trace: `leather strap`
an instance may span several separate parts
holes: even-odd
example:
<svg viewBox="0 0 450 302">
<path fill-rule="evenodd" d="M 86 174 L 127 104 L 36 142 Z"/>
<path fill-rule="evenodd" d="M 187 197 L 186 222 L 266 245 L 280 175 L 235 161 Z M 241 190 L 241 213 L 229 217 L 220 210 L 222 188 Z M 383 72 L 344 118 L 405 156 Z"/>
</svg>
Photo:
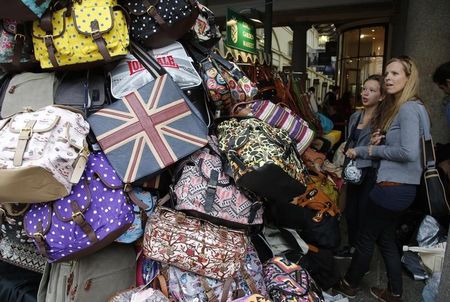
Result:
<svg viewBox="0 0 450 302">
<path fill-rule="evenodd" d="M 168 27 L 165 21 L 159 14 L 155 6 L 148 1 L 149 0 L 144 0 L 143 3 L 144 6 L 148 15 L 152 17 L 162 28 L 168 28 Z"/>
<path fill-rule="evenodd" d="M 24 45 L 25 37 L 25 29 L 23 24 L 21 23 L 17 23 L 15 28 L 15 32 L 14 39 L 15 40 L 13 54 L 12 60 L 12 64 L 16 66 L 20 64 L 20 60 L 21 58 Z"/>
<path fill-rule="evenodd" d="M 158 274 L 153 280 L 153 281 L 152 285 L 153 289 L 158 289 L 162 292 L 165 297 L 169 298 L 169 291 L 165 277 L 161 274 Z"/>
<path fill-rule="evenodd" d="M 46 34 L 43 38 L 44 43 L 47 49 L 48 55 L 49 53 L 49 58 L 53 66 L 54 67 L 55 67 L 59 66 L 55 54 L 56 54 L 56 50 L 53 41 L 53 34 L 52 15 L 49 11 L 42 16 L 42 17 L 39 22 L 39 26 L 46 32 Z"/>
<path fill-rule="evenodd" d="M 43 222 L 39 221 L 37 227 L 37 232 L 33 234 L 33 237 L 35 241 L 38 248 L 40 254 L 45 257 L 48 257 L 46 250 L 45 237 L 44 239 L 42 223 Z"/>
<path fill-rule="evenodd" d="M 141 209 L 144 210 L 146 210 L 150 207 L 146 204 L 140 199 L 137 196 L 132 189 L 131 191 L 127 192 L 128 196 L 132 202 L 136 205 Z"/>
<path fill-rule="evenodd" d="M 23 162 L 23 155 L 24 153 L 29 140 L 30 139 L 32 134 L 33 128 L 36 122 L 36 120 L 30 120 L 26 123 L 25 127 L 20 130 L 18 141 L 15 153 L 14 155 L 13 164 L 16 167 L 21 166 Z"/>
<path fill-rule="evenodd" d="M 219 174 L 218 171 L 213 169 L 214 170 L 211 170 L 210 178 L 208 182 L 206 191 L 204 208 L 206 213 L 212 212 L 214 204 L 214 201 L 216 194 L 217 187 Z M 200 168 L 201 170 L 201 165 Z"/>
<path fill-rule="evenodd" d="M 91 35 L 98 48 L 100 53 L 103 57 L 106 62 L 108 62 L 112 61 L 112 59 L 108 51 L 106 42 L 101 33 L 100 30 L 99 24 L 97 20 L 91 21 L 90 27 L 92 31 Z"/>
<path fill-rule="evenodd" d="M 201 277 L 201 283 L 206 295 L 208 301 L 211 302 L 219 302 L 219 301 L 215 294 L 214 290 L 210 287 L 208 283 L 204 277 Z M 223 296 L 226 294 L 224 293 L 221 295 Z"/>
<path fill-rule="evenodd" d="M 86 221 L 81 209 L 78 204 L 75 200 L 71 200 L 70 203 L 73 212 L 72 216 L 72 220 L 78 225 L 89 238 L 92 243 L 96 243 L 98 240 L 96 235 L 91 225 Z"/>
<path fill-rule="evenodd" d="M 70 178 L 70 183 L 75 184 L 77 184 L 80 180 L 83 173 L 85 169 L 87 161 L 89 154 L 89 150 L 87 146 L 87 143 L 85 142 L 86 145 L 83 148 L 79 153 L 79 154 L 73 166 L 73 170 L 72 174 Z"/>
<path fill-rule="evenodd" d="M 230 292 L 233 281 L 233 279 L 231 278 L 229 278 L 225 280 L 223 288 L 220 302 L 226 302 L 228 300 L 229 292 Z"/>
</svg>

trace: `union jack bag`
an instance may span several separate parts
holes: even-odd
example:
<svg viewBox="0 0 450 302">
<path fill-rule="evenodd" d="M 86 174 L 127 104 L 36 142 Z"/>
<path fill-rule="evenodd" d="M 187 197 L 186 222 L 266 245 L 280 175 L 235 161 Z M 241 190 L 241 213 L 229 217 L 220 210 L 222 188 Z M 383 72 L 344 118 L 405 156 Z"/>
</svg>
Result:
<svg viewBox="0 0 450 302">
<path fill-rule="evenodd" d="M 208 129 L 199 112 L 172 79 L 160 65 L 138 45 L 132 43 L 132 53 L 153 76 L 155 80 L 128 94 L 121 99 L 91 115 L 88 120 L 100 146 L 115 170 L 124 183 L 134 183 L 146 177 L 152 176 L 181 159 L 200 149 L 207 144 L 207 135 Z"/>
</svg>

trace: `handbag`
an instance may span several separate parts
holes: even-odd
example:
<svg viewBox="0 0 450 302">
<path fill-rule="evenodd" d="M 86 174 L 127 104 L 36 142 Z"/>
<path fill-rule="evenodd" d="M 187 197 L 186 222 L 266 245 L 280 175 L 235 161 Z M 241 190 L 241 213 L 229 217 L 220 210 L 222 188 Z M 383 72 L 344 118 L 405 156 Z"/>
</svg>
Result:
<svg viewBox="0 0 450 302">
<path fill-rule="evenodd" d="M 322 290 L 318 287 L 307 271 L 299 265 L 292 262 L 283 257 L 278 256 L 271 259 L 266 263 L 264 265 L 264 277 L 270 298 L 274 301 L 285 301 L 308 302 L 321 302 L 325 300 L 322 294 Z"/>
<path fill-rule="evenodd" d="M 123 190 L 123 185 L 104 155 L 100 152 L 90 154 L 86 169 L 77 185 L 73 187 L 70 195 L 55 201 L 47 203 L 33 204 L 24 216 L 24 228 L 28 236 L 33 239 L 40 254 L 48 258 L 49 262 L 60 261 L 66 261 L 80 258 L 93 253 L 112 242 L 129 228 L 134 219 L 131 205 L 127 203 Z"/>
<path fill-rule="evenodd" d="M 161 291 L 151 288 L 147 288 L 145 285 L 125 290 L 118 292 L 111 297 L 107 302 L 130 302 L 135 300 L 133 299 L 139 299 L 140 302 L 169 302 L 169 300 Z"/>
<path fill-rule="evenodd" d="M 85 0 L 81 1 L 72 1 L 65 7 L 48 13 L 33 23 L 33 40 L 35 56 L 43 69 L 52 68 L 57 68 L 76 64 L 81 68 L 89 67 L 122 58 L 128 53 L 129 39 L 127 22 L 125 14 L 117 4 L 117 0 L 98 1 L 94 0 Z"/>
<path fill-rule="evenodd" d="M 147 84 L 110 105 L 105 107 L 91 115 L 88 120 L 100 146 L 105 153 L 115 170 L 124 183 L 132 183 L 157 174 L 180 159 L 185 157 L 200 149 L 207 144 L 207 128 L 198 111 L 162 67 L 141 47 L 136 44 L 132 43 L 132 53 L 149 72 L 154 76 L 155 80 Z"/>
<path fill-rule="evenodd" d="M 237 103 L 231 112 L 235 113 L 240 105 L 248 104 L 251 109 L 251 114 L 275 127 L 283 129 L 289 132 L 289 136 L 295 141 L 298 152 L 301 155 L 311 143 L 314 138 L 314 132 L 309 127 L 308 123 L 288 108 L 282 103 L 275 104 L 267 100 L 256 100 L 246 103 Z"/>
<path fill-rule="evenodd" d="M 158 48 L 166 46 L 181 38 L 194 24 L 199 13 L 197 1 L 193 0 L 146 0 L 142 1 L 138 0 L 124 0 L 122 3 L 129 13 L 131 21 L 131 29 L 130 33 L 133 40 L 143 45 L 148 48 Z"/>
<path fill-rule="evenodd" d="M 34 271 L 39 273 L 43 273 L 47 260 L 47 259 L 37 253 L 32 241 L 28 237 L 23 228 L 23 215 L 30 205 L 26 204 L 0 204 L 0 260 L 28 270 Z"/>
<path fill-rule="evenodd" d="M 12 19 L 4 18 L 6 19 L 0 20 L 0 69 L 6 72 L 16 72 L 20 71 L 31 70 L 38 66 L 33 54 L 33 46 L 31 40 L 31 29 L 25 24 Z"/>
<path fill-rule="evenodd" d="M 38 301 L 43 302 L 107 301 L 116 292 L 135 286 L 136 258 L 136 254 L 132 245 L 113 243 L 92 254 L 85 256 L 79 260 L 67 262 L 53 263 L 47 265 L 40 283 L 37 295 Z"/>
<path fill-rule="evenodd" d="M 51 0 L 11 0 L 13 1 L 8 1 L 7 5 L 3 5 L 0 11 L 0 19 L 9 18 L 16 20 L 23 21 L 28 21 L 37 19 L 41 17 L 50 5 Z"/>
<path fill-rule="evenodd" d="M 72 184 L 78 183 L 85 166 L 89 152 L 86 142 L 86 137 L 89 131 L 89 126 L 81 114 L 66 108 L 54 106 L 47 106 L 36 111 L 19 113 L 8 119 L 0 120 L 0 151 L 0 167 L 0 202 L 44 202 L 54 200 L 66 196 L 71 192 Z"/>
<path fill-rule="evenodd" d="M 445 217 L 450 215 L 450 207 L 447 198 L 445 188 L 441 179 L 438 171 L 436 165 L 436 160 L 433 142 L 431 135 L 428 134 L 427 137 L 422 136 L 422 149 L 424 164 L 423 180 L 425 184 L 428 207 L 429 212 L 431 216 L 436 217 Z"/>
<path fill-rule="evenodd" d="M 351 184 L 358 185 L 362 183 L 364 179 L 365 173 L 365 169 L 359 168 L 356 165 L 356 160 L 353 160 L 347 157 L 345 157 L 343 165 L 342 173 L 342 177 L 344 181 Z M 357 120 L 353 127 L 350 131 L 347 141 L 344 148 L 343 153 L 345 154 L 349 148 L 353 148 L 355 143 L 353 136 L 357 127 L 362 116 L 362 111 L 359 115 Z"/>
<path fill-rule="evenodd" d="M 53 104 L 55 90 L 58 84 L 54 73 L 38 73 L 24 72 L 13 76 L 9 82 L 4 95 L 1 108 L 1 112 L 0 114 L 2 118 L 7 118 L 24 110 L 24 108 L 29 108 L 32 110 L 38 110 L 46 106 Z"/>
<path fill-rule="evenodd" d="M 222 37 L 219 27 L 216 23 L 216 19 L 214 14 L 207 6 L 200 4 L 202 3 L 197 3 L 199 10 L 199 14 L 196 20 L 194 25 L 191 30 L 194 32 L 194 35 L 198 42 L 204 46 L 210 48 L 214 46 Z"/>
<path fill-rule="evenodd" d="M 173 191 L 176 202 L 175 209 L 185 212 L 193 216 L 199 217 L 217 224 L 226 226 L 231 228 L 248 229 L 252 226 L 262 225 L 263 221 L 262 215 L 263 211 L 261 202 L 257 202 L 250 199 L 241 192 L 235 185 L 233 180 L 224 172 L 222 160 L 219 154 L 212 148 L 203 148 L 192 155 L 179 168 L 182 172 L 178 180 L 174 182 Z M 211 137 L 211 144 L 217 144 L 217 138 Z"/>
<path fill-rule="evenodd" d="M 144 255 L 150 259 L 178 267 L 178 268 L 192 272 L 202 276 L 220 280 L 224 280 L 228 278 L 233 277 L 236 272 L 240 270 L 244 262 L 244 257 L 247 250 L 247 239 L 244 233 L 240 231 L 232 230 L 217 226 L 209 222 L 201 220 L 167 208 L 157 207 L 155 211 L 150 217 L 146 225 L 143 246 Z"/>
<path fill-rule="evenodd" d="M 226 279 L 225 281 L 208 278 L 171 266 L 167 268 L 163 267 L 163 271 L 168 271 L 163 275 L 168 275 L 168 289 L 170 297 L 177 301 L 182 302 L 198 301 L 202 302 L 215 301 L 231 301 L 243 295 L 260 294 L 265 296 L 267 293 L 264 281 L 262 265 L 253 247 L 249 244 L 245 258 L 245 262 L 240 271 L 238 271 L 234 277 Z"/>
<path fill-rule="evenodd" d="M 304 168 L 300 160 L 294 143 L 286 130 L 275 128 L 265 122 L 253 117 L 245 118 L 230 118 L 219 123 L 217 129 L 220 150 L 227 158 L 232 170 L 234 179 L 239 187 L 264 199 L 275 202 L 289 202 L 294 197 L 302 194 L 306 188 L 306 182 L 304 174 Z"/>
</svg>

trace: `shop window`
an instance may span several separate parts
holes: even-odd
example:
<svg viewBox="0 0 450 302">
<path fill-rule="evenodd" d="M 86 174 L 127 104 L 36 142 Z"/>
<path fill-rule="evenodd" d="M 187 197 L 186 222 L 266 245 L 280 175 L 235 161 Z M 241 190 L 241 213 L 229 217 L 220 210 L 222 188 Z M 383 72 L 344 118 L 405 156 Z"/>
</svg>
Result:
<svg viewBox="0 0 450 302">
<path fill-rule="evenodd" d="M 338 73 L 337 83 L 341 87 L 340 91 L 341 97 L 344 95 L 351 98 L 353 104 L 360 105 L 360 95 L 362 83 L 369 75 L 376 74 L 381 74 L 384 62 L 385 52 L 385 45 L 386 27 L 383 25 L 377 25 L 352 29 L 345 31 L 340 35 L 339 54 L 339 58 L 337 63 Z"/>
</svg>

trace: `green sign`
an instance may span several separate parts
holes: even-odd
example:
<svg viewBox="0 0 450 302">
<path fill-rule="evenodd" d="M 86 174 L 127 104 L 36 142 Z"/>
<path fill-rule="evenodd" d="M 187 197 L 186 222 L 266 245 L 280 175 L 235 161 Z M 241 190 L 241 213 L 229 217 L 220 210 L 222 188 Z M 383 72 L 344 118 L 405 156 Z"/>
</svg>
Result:
<svg viewBox="0 0 450 302">
<path fill-rule="evenodd" d="M 252 53 L 256 53 L 256 30 L 254 25 L 252 21 L 235 12 L 228 8 L 227 15 L 227 37 L 226 42 L 227 46 L 248 52 Z"/>
</svg>

